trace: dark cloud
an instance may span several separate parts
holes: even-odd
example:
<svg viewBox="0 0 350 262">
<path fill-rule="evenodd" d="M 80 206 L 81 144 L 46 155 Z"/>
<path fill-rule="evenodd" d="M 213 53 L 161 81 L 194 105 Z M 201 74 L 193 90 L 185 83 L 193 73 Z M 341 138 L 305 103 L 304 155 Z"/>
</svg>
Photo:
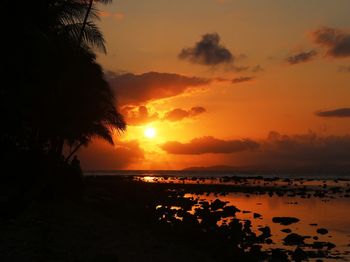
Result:
<svg viewBox="0 0 350 262">
<path fill-rule="evenodd" d="M 350 108 L 340 108 L 338 109 L 330 110 L 326 111 L 322 111 L 316 112 L 316 115 L 322 117 L 350 117 Z"/>
<path fill-rule="evenodd" d="M 192 107 L 190 110 L 190 116 L 196 116 L 198 115 L 206 112 L 206 109 L 205 108 L 200 106 L 195 106 L 197 107 Z"/>
<path fill-rule="evenodd" d="M 261 72 L 264 71 L 263 67 L 259 66 L 261 65 L 255 65 L 257 66 L 253 66 L 251 69 L 252 72 L 255 73 Z"/>
<path fill-rule="evenodd" d="M 252 81 L 254 78 L 255 77 L 237 77 L 239 78 L 234 78 L 232 81 L 233 84 L 237 84 L 239 83 Z"/>
<path fill-rule="evenodd" d="M 121 112 L 125 118 L 127 124 L 130 125 L 140 125 L 155 121 L 159 119 L 158 112 L 150 113 L 147 107 L 145 106 L 134 107 L 132 106 L 127 106 L 122 108 Z"/>
<path fill-rule="evenodd" d="M 293 65 L 296 64 L 310 61 L 317 55 L 317 51 L 316 50 L 312 50 L 307 52 L 302 52 L 295 54 L 292 55 L 286 58 L 286 60 L 289 64 Z"/>
<path fill-rule="evenodd" d="M 229 70 L 231 70 L 235 72 L 242 72 L 250 70 L 252 68 L 249 66 L 239 66 L 233 65 L 229 67 Z"/>
<path fill-rule="evenodd" d="M 182 119 L 186 118 L 193 117 L 203 113 L 207 111 L 206 110 L 204 107 L 197 106 L 199 107 L 192 107 L 191 109 L 187 110 L 182 109 L 178 108 L 172 110 L 166 113 L 164 117 L 164 120 L 172 121 L 172 122 L 184 120 Z"/>
<path fill-rule="evenodd" d="M 242 169 L 255 170 L 283 170 L 307 172 L 312 171 L 326 171 L 334 172 L 339 171 L 350 170 L 350 135 L 337 136 L 333 135 L 329 136 L 321 136 L 311 131 L 305 134 L 286 135 L 271 131 L 266 139 L 256 140 L 260 145 L 257 150 L 248 150 L 232 154 L 227 154 L 221 155 L 215 165 L 226 165 L 242 167 Z"/>
<path fill-rule="evenodd" d="M 128 168 L 131 164 L 135 164 L 144 159 L 144 153 L 140 146 L 137 140 L 121 142 L 123 141 L 117 141 L 115 146 L 112 146 L 103 141 L 99 140 L 95 140 L 88 148 L 84 148 L 80 151 L 79 156 L 82 166 L 84 170 L 113 170 L 124 169 Z"/>
<path fill-rule="evenodd" d="M 312 34 L 315 42 L 320 45 L 327 48 L 327 55 L 334 57 L 346 57 L 350 56 L 350 33 L 345 32 L 338 29 L 336 29 L 328 27 L 323 27 L 313 32 Z"/>
<path fill-rule="evenodd" d="M 260 65 L 250 66 L 241 66 L 231 65 L 229 68 L 229 70 L 231 70 L 235 72 L 244 72 L 249 71 L 253 73 L 258 73 L 264 71 L 264 70 Z"/>
<path fill-rule="evenodd" d="M 236 58 L 238 60 L 242 60 L 248 58 L 248 55 L 242 53 L 242 54 L 237 55 Z"/>
<path fill-rule="evenodd" d="M 350 66 L 339 66 L 338 71 L 341 72 L 348 72 L 346 73 L 350 72 Z"/>
<path fill-rule="evenodd" d="M 182 143 L 175 141 L 171 141 L 167 142 L 161 146 L 162 149 L 171 154 L 188 155 L 196 155 L 210 153 L 215 153 L 213 154 L 221 153 L 225 154 L 239 152 L 247 150 L 253 150 L 259 148 L 259 144 L 252 140 L 247 139 L 243 140 L 221 140 L 210 136 L 196 138 L 187 143 Z"/>
<path fill-rule="evenodd" d="M 164 118 L 165 119 L 169 121 L 179 121 L 189 116 L 189 112 L 187 110 L 179 109 L 181 108 L 177 108 L 172 110 L 168 112 L 167 112 Z"/>
<path fill-rule="evenodd" d="M 143 125 L 149 123 L 153 121 L 163 121 L 165 120 L 173 122 L 182 120 L 185 118 L 189 118 L 194 117 L 203 113 L 207 111 L 204 107 L 198 106 L 187 109 L 176 108 L 169 111 L 164 114 L 164 117 L 160 117 L 157 112 L 150 112 L 146 106 L 126 106 L 121 109 L 121 112 L 125 118 L 128 125 Z"/>
<path fill-rule="evenodd" d="M 220 44 L 220 37 L 217 33 L 207 34 L 203 35 L 201 40 L 194 45 L 196 46 L 189 48 L 183 48 L 178 57 L 181 59 L 191 61 L 189 62 L 200 64 L 212 66 L 225 63 L 230 63 L 234 61 L 234 57 L 230 51 L 226 48 Z"/>
<path fill-rule="evenodd" d="M 306 134 L 287 136 L 289 135 L 282 135 L 276 132 L 271 132 L 265 141 L 261 142 L 261 146 L 259 154 L 257 154 L 255 160 L 251 159 L 247 161 L 256 161 L 272 167 L 282 166 L 290 168 L 297 167 L 311 167 L 316 168 L 328 166 L 334 168 L 344 166 L 350 166 L 350 135 L 340 136 L 330 136 L 322 137 L 312 132 Z"/>
<path fill-rule="evenodd" d="M 177 74 L 153 72 L 138 75 L 130 73 L 124 74 L 117 74 L 111 73 L 107 74 L 107 79 L 117 96 L 119 104 L 124 105 L 138 105 L 143 104 L 149 101 L 175 96 L 185 92 L 190 88 L 201 87 L 209 84 L 212 80 L 198 77 L 190 77 Z"/>
</svg>

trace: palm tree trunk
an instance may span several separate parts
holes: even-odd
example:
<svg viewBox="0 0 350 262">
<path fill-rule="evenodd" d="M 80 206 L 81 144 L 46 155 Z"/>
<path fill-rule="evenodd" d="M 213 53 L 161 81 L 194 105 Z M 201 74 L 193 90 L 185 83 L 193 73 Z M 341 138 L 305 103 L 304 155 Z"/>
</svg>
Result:
<svg viewBox="0 0 350 262">
<path fill-rule="evenodd" d="M 71 157 L 77 152 L 84 143 L 85 142 L 82 142 L 78 144 L 70 154 L 66 157 L 65 161 L 68 162 Z"/>
<path fill-rule="evenodd" d="M 58 140 L 56 151 L 57 155 L 61 156 L 63 152 L 64 143 L 64 139 L 60 138 Z"/>
<path fill-rule="evenodd" d="M 84 32 L 87 22 L 88 18 L 92 8 L 93 0 L 89 0 L 89 5 L 86 13 L 84 19 L 80 33 L 78 41 L 78 45 L 80 46 L 81 44 Z"/>
</svg>

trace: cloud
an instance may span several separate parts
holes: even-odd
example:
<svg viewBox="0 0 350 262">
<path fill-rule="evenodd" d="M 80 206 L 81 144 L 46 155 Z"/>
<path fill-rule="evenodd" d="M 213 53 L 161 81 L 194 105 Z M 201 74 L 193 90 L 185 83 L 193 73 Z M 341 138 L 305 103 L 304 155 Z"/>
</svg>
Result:
<svg viewBox="0 0 350 262">
<path fill-rule="evenodd" d="M 79 158 L 81 161 L 82 166 L 84 170 L 112 170 L 125 169 L 132 164 L 134 164 L 144 159 L 144 152 L 140 147 L 138 141 L 134 140 L 130 141 L 117 141 L 114 147 L 101 140 L 96 140 L 88 147 L 82 149 L 79 153 Z"/>
<path fill-rule="evenodd" d="M 110 12 L 106 11 L 99 11 L 98 14 L 99 17 L 110 17 L 112 14 Z"/>
<path fill-rule="evenodd" d="M 231 65 L 229 68 L 229 70 L 231 70 L 235 72 L 242 72 L 250 70 L 252 68 L 249 66 L 241 66 Z"/>
<path fill-rule="evenodd" d="M 210 79 L 195 77 L 190 77 L 177 74 L 153 72 L 148 72 L 140 75 L 130 73 L 120 74 L 108 73 L 106 76 L 113 90 L 115 91 L 119 104 L 124 105 L 140 105 L 150 101 L 179 95 L 192 88 L 201 87 L 205 86 L 211 83 Z"/>
<path fill-rule="evenodd" d="M 330 56 L 338 58 L 350 56 L 350 33 L 338 29 L 327 27 L 323 27 L 311 33 L 312 34 L 314 42 L 326 48 L 327 48 L 327 55 Z"/>
<path fill-rule="evenodd" d="M 186 155 L 197 155 L 209 153 L 217 154 L 220 153 L 225 154 L 257 149 L 260 145 L 254 141 L 249 139 L 241 140 L 222 140 L 209 136 L 204 137 L 196 138 L 187 143 L 182 143 L 175 141 L 170 141 L 165 143 L 160 147 L 166 152 L 171 154 Z"/>
<path fill-rule="evenodd" d="M 261 65 L 255 65 L 257 66 L 253 66 L 251 69 L 252 72 L 255 73 L 261 72 L 264 71 L 263 67 L 259 66 Z"/>
<path fill-rule="evenodd" d="M 113 18 L 117 21 L 121 21 L 125 18 L 125 14 L 121 12 L 116 12 L 114 13 L 106 11 L 99 11 L 98 16 L 102 18 L 108 18 L 112 17 Z"/>
<path fill-rule="evenodd" d="M 299 135 L 282 135 L 277 132 L 270 132 L 268 137 L 266 140 L 261 142 L 260 152 L 255 155 L 255 159 L 245 159 L 251 163 L 260 163 L 271 168 L 275 167 L 296 168 L 303 168 L 307 167 L 314 168 L 330 167 L 333 171 L 337 167 L 347 166 L 350 167 L 350 135 L 338 136 L 327 136 L 323 137 L 311 132 Z"/>
<path fill-rule="evenodd" d="M 244 72 L 249 71 L 253 73 L 258 73 L 264 71 L 264 70 L 260 65 L 250 66 L 242 66 L 231 65 L 226 69 L 231 70 L 235 72 Z"/>
<path fill-rule="evenodd" d="M 124 19 L 125 18 L 125 14 L 120 12 L 117 12 L 113 14 L 114 19 L 118 21 L 120 21 Z"/>
<path fill-rule="evenodd" d="M 293 65 L 296 64 L 310 61 L 317 55 L 317 51 L 315 50 L 311 50 L 307 52 L 302 52 L 295 54 L 292 55 L 286 58 L 286 60 L 289 64 Z"/>
<path fill-rule="evenodd" d="M 234 78 L 232 81 L 233 84 L 237 84 L 239 83 L 252 81 L 254 78 L 255 77 L 237 77 L 239 78 Z"/>
<path fill-rule="evenodd" d="M 139 107 L 131 106 L 126 106 L 121 109 L 121 112 L 125 118 L 128 125 L 142 125 L 147 124 L 154 121 L 165 121 L 165 120 L 173 122 L 180 121 L 186 118 L 189 118 L 197 116 L 206 112 L 206 110 L 204 107 L 198 106 L 187 109 L 176 108 L 169 111 L 165 112 L 164 117 L 159 116 L 158 112 L 151 113 L 146 106 L 137 106 Z"/>
<path fill-rule="evenodd" d="M 330 110 L 326 111 L 322 111 L 316 112 L 316 115 L 322 117 L 350 117 L 350 108 L 340 108 L 338 109 Z"/>
<path fill-rule="evenodd" d="M 177 108 L 167 112 L 164 117 L 163 120 L 166 120 L 174 122 L 183 120 L 185 118 L 194 117 L 207 111 L 206 110 L 204 107 L 196 106 L 198 107 L 192 107 L 192 108 L 188 110 L 180 109 L 182 108 Z"/>
<path fill-rule="evenodd" d="M 250 139 L 238 140 L 223 140 L 211 137 L 202 137 L 194 139 L 186 143 L 171 141 L 161 145 L 161 148 L 166 152 L 173 155 L 174 159 L 185 159 L 185 163 L 189 164 L 192 160 L 196 163 L 214 165 L 225 165 L 242 167 L 246 169 L 255 170 L 293 170 L 308 171 L 308 170 L 337 172 L 338 171 L 350 170 L 350 135 L 341 135 L 321 136 L 311 132 L 304 134 L 286 135 L 271 131 L 265 139 L 255 140 Z M 111 146 L 105 142 L 100 140 L 95 140 L 88 148 L 84 148 L 78 153 L 84 170 L 99 169 L 110 170 L 127 169 L 136 166 L 145 161 L 145 153 L 136 140 L 130 141 L 117 141 L 115 147 Z M 197 162 L 200 158 L 202 162 Z"/>
<path fill-rule="evenodd" d="M 348 72 L 346 73 L 350 72 L 350 66 L 339 66 L 338 69 L 339 72 Z"/>
<path fill-rule="evenodd" d="M 230 51 L 226 48 L 220 44 L 220 37 L 216 32 L 211 34 L 207 34 L 203 35 L 201 40 L 196 43 L 194 47 L 186 48 L 182 49 L 178 57 L 183 60 L 187 60 L 193 63 L 211 66 L 213 66 L 221 64 L 230 63 L 234 61 L 234 57 Z"/>
<path fill-rule="evenodd" d="M 316 172 L 317 175 L 321 172 L 342 172 L 350 170 L 350 135 L 339 135 L 321 136 L 311 131 L 304 134 L 285 135 L 272 130 L 265 139 L 255 140 L 260 146 L 254 150 L 244 150 L 231 154 L 201 155 L 200 158 L 205 160 L 196 163 L 211 165 L 223 165 L 235 167 L 242 170 L 259 170 L 280 171 L 287 170 L 293 172 Z M 193 155 L 190 159 L 190 156 L 186 155 L 186 164 L 192 159 L 197 159 Z"/>
<path fill-rule="evenodd" d="M 132 106 L 126 106 L 121 109 L 122 114 L 125 118 L 127 124 L 130 125 L 142 125 L 159 119 L 159 116 L 157 112 L 151 113 L 149 111 L 147 107 L 145 106 L 134 107 Z"/>
</svg>

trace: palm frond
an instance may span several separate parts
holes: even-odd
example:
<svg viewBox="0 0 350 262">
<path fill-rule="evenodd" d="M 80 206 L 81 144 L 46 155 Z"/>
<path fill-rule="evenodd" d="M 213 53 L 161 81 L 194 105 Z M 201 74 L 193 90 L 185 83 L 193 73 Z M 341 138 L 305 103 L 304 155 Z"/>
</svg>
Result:
<svg viewBox="0 0 350 262">
<path fill-rule="evenodd" d="M 86 25 L 83 31 L 83 33 L 82 30 L 83 26 L 83 23 L 79 23 L 71 24 L 67 25 L 62 28 L 61 33 L 68 35 L 69 35 L 72 41 L 77 42 L 81 33 L 82 31 L 82 41 L 82 46 L 91 47 L 97 48 L 99 50 L 105 53 L 106 53 L 105 41 L 103 35 L 97 25 L 90 21 L 86 23 Z"/>
<path fill-rule="evenodd" d="M 104 4 L 109 4 L 113 2 L 113 0 L 94 0 L 97 2 Z"/>
<path fill-rule="evenodd" d="M 91 135 L 91 137 L 96 137 L 101 138 L 106 141 L 112 145 L 114 145 L 113 136 L 111 131 L 112 130 L 107 127 L 103 125 L 97 124 L 96 123 L 93 127 Z"/>
</svg>

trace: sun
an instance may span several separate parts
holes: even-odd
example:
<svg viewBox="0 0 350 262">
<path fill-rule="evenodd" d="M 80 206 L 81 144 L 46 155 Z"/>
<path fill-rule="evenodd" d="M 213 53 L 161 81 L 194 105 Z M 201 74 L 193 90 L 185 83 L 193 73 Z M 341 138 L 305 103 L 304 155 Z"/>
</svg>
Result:
<svg viewBox="0 0 350 262">
<path fill-rule="evenodd" d="M 150 139 L 151 139 L 156 137 L 156 132 L 155 128 L 151 127 L 147 127 L 144 131 L 144 136 Z"/>
</svg>

